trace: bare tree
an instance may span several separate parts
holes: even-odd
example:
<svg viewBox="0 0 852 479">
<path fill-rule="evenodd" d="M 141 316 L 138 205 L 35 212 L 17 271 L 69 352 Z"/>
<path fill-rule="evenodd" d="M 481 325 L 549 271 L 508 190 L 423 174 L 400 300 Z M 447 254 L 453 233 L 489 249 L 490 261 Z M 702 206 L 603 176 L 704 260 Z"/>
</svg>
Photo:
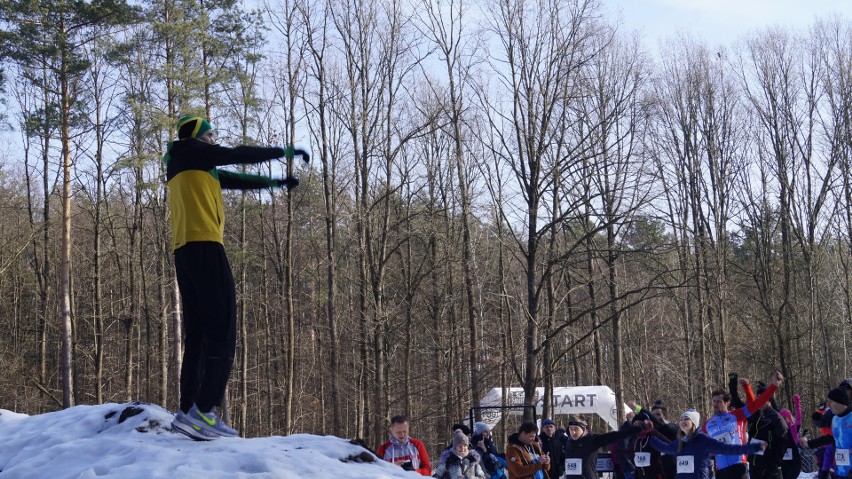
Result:
<svg viewBox="0 0 852 479">
<path fill-rule="evenodd" d="M 837 158 L 838 187 L 835 191 L 836 199 L 835 204 L 839 211 L 836 217 L 837 238 L 844 238 L 847 251 L 839 252 L 837 256 L 843 267 L 842 283 L 845 295 L 844 300 L 844 324 L 852 323 L 852 270 L 849 265 L 852 258 L 852 52 L 848 47 L 852 39 L 852 28 L 840 18 L 833 18 L 818 22 L 814 26 L 812 35 L 817 45 L 821 45 L 820 57 L 824 65 L 821 81 L 825 93 L 824 97 L 828 114 L 818 116 L 820 125 L 829 147 L 827 154 Z M 842 340 L 844 356 L 840 364 L 848 364 L 847 334 L 848 328 L 839 328 L 843 335 Z"/>
<path fill-rule="evenodd" d="M 820 80 L 823 75 L 824 63 L 820 60 L 819 41 L 801 42 L 788 33 L 775 29 L 769 29 L 748 40 L 740 69 L 743 80 L 743 87 L 757 123 L 757 147 L 764 167 L 773 173 L 773 182 L 777 184 L 783 269 L 781 278 L 782 290 L 775 309 L 766 313 L 775 325 L 778 335 L 777 354 L 782 372 L 789 378 L 797 356 L 796 339 L 803 334 L 798 325 L 802 316 L 806 316 L 810 331 L 820 330 L 818 271 L 820 260 L 817 245 L 825 237 L 828 226 L 827 216 L 832 213 L 828 200 L 834 181 L 834 171 L 840 158 L 836 155 L 822 155 L 816 129 L 820 105 Z M 805 266 L 805 289 L 809 304 L 804 307 L 797 302 L 797 258 L 800 254 Z M 830 376 L 834 368 L 826 356 L 822 374 L 814 372 L 809 376 Z M 828 332 L 822 328 L 824 343 Z"/>
<path fill-rule="evenodd" d="M 364 435 L 377 442 L 383 433 L 388 415 L 388 379 L 387 348 L 386 274 L 390 255 L 389 235 L 392 196 L 395 191 L 394 164 L 403 147 L 422 129 L 425 122 L 418 121 L 401 103 L 408 98 L 408 81 L 420 59 L 416 50 L 416 40 L 408 28 L 408 16 L 399 2 L 366 1 L 335 3 L 331 17 L 341 43 L 347 75 L 345 89 L 349 103 L 344 115 L 355 166 L 355 228 L 359 244 L 358 316 L 361 322 L 359 330 L 363 365 L 373 374 L 369 382 L 371 397 L 365 412 L 368 427 Z"/>
<path fill-rule="evenodd" d="M 540 375 L 540 300 L 547 276 L 553 273 L 554 262 L 544 263 L 540 250 L 547 235 L 554 234 L 566 220 L 578 215 L 574 200 L 561 203 L 562 210 L 547 217 L 540 217 L 546 199 L 557 192 L 567 196 L 570 192 L 555 189 L 556 179 L 566 178 L 576 162 L 581 140 L 570 143 L 567 134 L 570 119 L 569 106 L 577 94 L 579 68 L 598 54 L 590 40 L 601 34 L 597 20 L 597 1 L 581 0 L 560 3 L 536 2 L 516 2 L 506 0 L 500 2 L 491 19 L 491 26 L 503 48 L 491 58 L 499 83 L 492 92 L 481 94 L 491 126 L 496 132 L 498 142 L 492 153 L 512 172 L 513 188 L 521 199 L 510 199 L 499 208 L 513 241 L 513 254 L 523 267 L 525 279 L 524 369 L 521 380 L 524 387 L 524 402 L 533 404 Z"/>
<path fill-rule="evenodd" d="M 746 144 L 739 90 L 727 73 L 730 69 L 721 52 L 714 52 L 686 36 L 669 42 L 669 51 L 654 87 L 657 124 L 654 130 L 650 149 L 656 154 L 658 173 L 666 200 L 665 214 L 677 237 L 679 266 L 674 285 L 686 287 L 672 291 L 683 321 L 684 347 L 688 357 L 697 356 L 697 361 L 688 361 L 690 370 L 697 363 L 701 397 L 709 393 L 707 383 L 719 383 L 726 372 L 730 346 L 727 341 L 730 325 L 728 292 L 732 287 L 728 271 L 730 244 L 729 231 L 735 179 L 745 167 Z M 690 395 L 695 392 L 694 383 L 689 386 Z"/>
<path fill-rule="evenodd" d="M 328 326 L 331 390 L 332 430 L 333 434 L 342 434 L 344 429 L 342 408 L 344 396 L 341 390 L 341 355 L 340 329 L 338 317 L 338 229 L 341 204 L 339 199 L 343 192 L 343 175 L 341 163 L 344 153 L 342 124 L 334 112 L 341 110 L 342 105 L 337 104 L 344 98 L 337 94 L 335 85 L 341 85 L 340 71 L 326 64 L 333 57 L 329 49 L 333 46 L 330 36 L 330 5 L 326 2 L 307 3 L 301 7 L 306 28 L 307 54 L 306 64 L 310 78 L 303 99 L 308 106 L 308 119 L 314 144 L 319 147 L 314 157 L 320 161 L 324 207 L 326 295 L 325 311 Z"/>
<path fill-rule="evenodd" d="M 24 146 L 24 171 L 28 202 L 27 206 L 30 233 L 33 237 L 30 263 L 37 281 L 38 289 L 38 338 L 36 346 L 38 369 L 35 380 L 40 390 L 49 396 L 48 383 L 48 323 L 51 307 L 51 299 L 55 286 L 51 271 L 55 264 L 51 254 L 51 196 L 59 177 L 51 165 L 51 143 L 55 139 L 57 123 L 54 106 L 55 98 L 53 82 L 47 64 L 36 67 L 20 67 L 20 72 L 13 86 L 13 95 L 21 113 L 18 122 Z M 32 156 L 37 156 L 39 167 L 31 163 Z M 41 62 L 49 62 L 49 56 L 42 55 Z M 30 85 L 37 87 L 31 90 Z"/>
<path fill-rule="evenodd" d="M 299 100 L 299 91 L 303 88 L 304 76 L 301 72 L 305 53 L 304 39 L 306 34 L 298 3 L 284 0 L 280 5 L 269 10 L 273 13 L 273 25 L 282 37 L 284 45 L 281 72 L 281 81 L 276 98 L 284 112 L 283 139 L 286 144 L 292 145 L 296 139 L 297 113 L 297 104 Z M 294 387 L 296 379 L 296 339 L 298 334 L 294 301 L 293 240 L 294 201 L 291 195 L 285 193 L 284 201 L 285 213 L 285 230 L 281 240 L 283 248 L 280 259 L 279 276 L 282 288 L 280 292 L 285 308 L 287 347 L 285 390 L 284 425 L 286 433 L 290 433 L 294 427 L 293 410 Z M 287 161 L 287 176 L 293 176 L 294 172 L 292 161 Z M 276 236 L 279 230 L 275 228 Z"/>
<path fill-rule="evenodd" d="M 440 96 L 448 95 L 446 111 L 443 116 L 448 118 L 447 130 L 453 142 L 452 156 L 455 167 L 459 201 L 461 205 L 462 251 L 462 265 L 469 333 L 468 351 L 471 392 L 470 403 L 475 406 L 479 406 L 479 398 L 483 391 L 480 384 L 479 361 L 479 335 L 480 309 L 477 304 L 476 275 L 471 234 L 473 188 L 469 181 L 470 167 L 466 164 L 471 156 L 465 154 L 465 139 L 474 137 L 466 131 L 464 112 L 470 108 L 466 93 L 470 80 L 474 51 L 463 42 L 472 41 L 463 29 L 469 15 L 464 0 L 450 0 L 446 2 L 439 0 L 425 4 L 425 32 L 435 44 L 446 69 L 447 79 L 446 88 L 436 87 Z"/>
<path fill-rule="evenodd" d="M 608 321 L 612 328 L 612 368 L 617 405 L 625 402 L 623 373 L 624 355 L 621 292 L 618 287 L 625 282 L 617 278 L 624 234 L 637 211 L 646 205 L 652 192 L 643 160 L 638 151 L 644 129 L 645 109 L 642 104 L 640 94 L 646 74 L 636 40 L 616 40 L 601 46 L 601 53 L 590 63 L 585 80 L 588 97 L 578 105 L 579 115 L 578 123 L 589 131 L 589 148 L 584 152 L 592 158 L 588 175 L 593 193 L 584 196 L 599 199 L 588 203 L 596 223 L 603 226 L 605 237 L 605 247 L 603 255 L 604 281 L 607 287 Z M 623 420 L 623 408 L 619 408 L 619 420 Z"/>
</svg>

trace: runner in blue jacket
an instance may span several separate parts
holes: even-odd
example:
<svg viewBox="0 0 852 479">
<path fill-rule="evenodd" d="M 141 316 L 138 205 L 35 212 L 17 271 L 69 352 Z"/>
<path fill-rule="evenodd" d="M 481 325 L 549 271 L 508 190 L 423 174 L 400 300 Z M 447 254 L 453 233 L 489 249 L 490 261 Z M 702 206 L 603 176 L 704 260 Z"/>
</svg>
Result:
<svg viewBox="0 0 852 479">
<path fill-rule="evenodd" d="M 832 435 L 825 435 L 819 438 L 809 440 L 805 437 L 800 437 L 799 443 L 802 447 L 814 449 L 828 445 L 834 446 L 834 460 L 837 470 L 838 479 L 852 478 L 852 463 L 850 459 L 852 448 L 852 403 L 845 388 L 839 387 L 828 392 L 828 405 L 834 414 L 831 424 Z"/>
<path fill-rule="evenodd" d="M 699 431 L 700 415 L 696 410 L 690 409 L 682 414 L 678 422 L 679 430 L 675 442 L 667 443 L 655 437 L 650 437 L 650 445 L 665 454 L 676 455 L 677 459 L 677 479 L 709 479 L 710 454 L 748 454 L 757 452 L 765 448 L 765 443 L 752 443 L 741 445 L 723 443 L 708 436 Z"/>
</svg>

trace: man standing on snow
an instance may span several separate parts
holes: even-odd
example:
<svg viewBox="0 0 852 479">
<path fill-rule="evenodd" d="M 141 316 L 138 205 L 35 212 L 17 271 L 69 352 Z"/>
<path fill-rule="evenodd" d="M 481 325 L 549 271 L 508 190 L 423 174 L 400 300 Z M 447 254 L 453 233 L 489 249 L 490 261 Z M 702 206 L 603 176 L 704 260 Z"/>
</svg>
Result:
<svg viewBox="0 0 852 479">
<path fill-rule="evenodd" d="M 392 418 L 389 430 L 390 434 L 389 440 L 378 447 L 376 452 L 377 456 L 406 470 L 416 472 L 424 476 L 430 476 L 432 472 L 429 457 L 423 442 L 409 436 L 409 422 L 406 415 L 397 415 Z"/>
<path fill-rule="evenodd" d="M 237 431 L 224 424 L 214 408 L 220 408 L 232 367 L 236 346 L 236 305 L 234 280 L 224 248 L 224 218 L 222 189 L 259 189 L 277 187 L 293 188 L 300 182 L 295 178 L 274 179 L 263 176 L 236 173 L 217 168 L 225 165 L 252 164 L 286 156 L 302 155 L 307 161 L 307 154 L 301 150 L 244 146 L 228 148 L 217 145 L 210 125 L 207 120 L 194 116 L 184 116 L 178 122 L 178 141 L 169 143 L 163 159 L 167 169 L 173 250 L 178 284 L 181 293 L 183 314 L 184 352 L 180 380 L 180 408 L 172 424 L 173 429 L 197 440 L 237 436 Z"/>
</svg>

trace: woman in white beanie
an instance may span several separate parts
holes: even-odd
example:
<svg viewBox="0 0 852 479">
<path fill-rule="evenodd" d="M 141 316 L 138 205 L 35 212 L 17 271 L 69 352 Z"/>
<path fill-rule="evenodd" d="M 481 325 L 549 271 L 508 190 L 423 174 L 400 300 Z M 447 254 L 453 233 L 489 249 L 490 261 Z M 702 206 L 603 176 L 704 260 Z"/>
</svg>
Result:
<svg viewBox="0 0 852 479">
<path fill-rule="evenodd" d="M 682 414 L 678 422 L 679 429 L 676 440 L 670 443 L 665 442 L 656 437 L 650 437 L 650 445 L 663 453 L 677 456 L 677 479 L 710 479 L 709 467 L 711 454 L 752 454 L 762 450 L 766 447 L 766 443 L 750 443 L 742 445 L 721 443 L 699 431 L 700 415 L 695 409 L 689 409 Z"/>
<path fill-rule="evenodd" d="M 469 440 L 462 430 L 457 430 L 454 435 L 452 442 L 452 448 L 447 450 L 442 456 L 440 462 L 432 476 L 439 479 L 486 479 L 486 476 L 480 464 L 479 456 L 476 452 L 469 450 Z"/>
<path fill-rule="evenodd" d="M 473 435 L 470 442 L 472 449 L 476 451 L 481 457 L 481 464 L 487 476 L 493 476 L 500 470 L 505 469 L 506 465 L 505 460 L 499 458 L 497 449 L 492 439 L 492 435 L 490 426 L 483 422 L 475 422 L 473 430 Z"/>
</svg>

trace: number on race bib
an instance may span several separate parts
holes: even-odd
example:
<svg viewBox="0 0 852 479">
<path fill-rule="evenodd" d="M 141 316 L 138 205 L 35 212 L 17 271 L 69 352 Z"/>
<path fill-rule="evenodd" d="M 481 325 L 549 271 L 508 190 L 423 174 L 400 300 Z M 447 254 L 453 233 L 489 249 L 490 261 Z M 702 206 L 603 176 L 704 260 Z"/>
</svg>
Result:
<svg viewBox="0 0 852 479">
<path fill-rule="evenodd" d="M 850 449 L 835 449 L 835 462 L 837 466 L 850 466 Z"/>
<path fill-rule="evenodd" d="M 634 458 L 634 463 L 636 467 L 646 467 L 650 466 L 651 458 L 651 454 L 646 452 L 636 452 Z"/>
<path fill-rule="evenodd" d="M 787 448 L 784 455 L 782 459 L 785 461 L 789 461 L 793 460 L 793 452 L 792 448 Z"/>
<path fill-rule="evenodd" d="M 694 463 L 694 456 L 677 456 L 677 474 L 691 474 L 695 472 Z"/>
<path fill-rule="evenodd" d="M 565 469 L 566 475 L 582 475 L 582 458 L 567 458 L 565 461 Z"/>
</svg>

